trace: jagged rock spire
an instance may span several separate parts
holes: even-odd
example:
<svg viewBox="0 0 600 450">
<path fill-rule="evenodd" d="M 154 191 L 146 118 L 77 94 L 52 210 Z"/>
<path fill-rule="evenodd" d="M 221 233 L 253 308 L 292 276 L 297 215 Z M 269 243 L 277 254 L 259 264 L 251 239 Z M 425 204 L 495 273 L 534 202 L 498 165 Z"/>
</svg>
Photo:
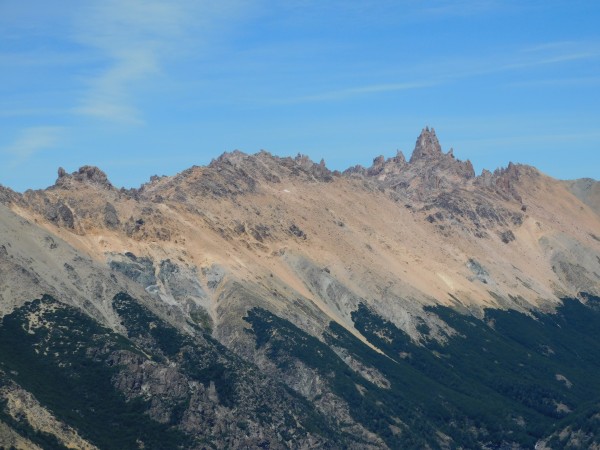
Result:
<svg viewBox="0 0 600 450">
<path fill-rule="evenodd" d="M 59 167 L 58 172 L 58 178 L 55 183 L 55 186 L 67 188 L 74 182 L 78 182 L 100 186 L 109 189 L 113 188 L 105 173 L 97 167 L 87 165 L 79 168 L 78 171 L 68 174 L 63 167 Z"/>
<path fill-rule="evenodd" d="M 438 156 L 442 154 L 442 150 L 437 137 L 433 128 L 425 127 L 422 131 L 416 142 L 415 148 L 410 160 L 411 163 L 420 159 Z"/>
</svg>

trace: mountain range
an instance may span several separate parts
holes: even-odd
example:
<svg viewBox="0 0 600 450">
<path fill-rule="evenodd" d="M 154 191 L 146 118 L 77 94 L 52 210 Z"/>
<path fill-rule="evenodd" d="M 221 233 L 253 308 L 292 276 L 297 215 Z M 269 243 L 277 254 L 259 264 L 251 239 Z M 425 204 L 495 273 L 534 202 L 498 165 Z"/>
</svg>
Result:
<svg viewBox="0 0 600 450">
<path fill-rule="evenodd" d="M 0 448 L 162 449 L 174 448 L 353 449 L 521 449 L 600 448 L 600 236 L 600 182 L 590 179 L 558 181 L 529 166 L 515 164 L 476 175 L 471 162 L 458 160 L 452 149 L 444 153 L 433 129 L 424 128 L 411 156 L 376 157 L 370 167 L 355 166 L 339 173 L 302 155 L 281 158 L 264 151 L 251 155 L 237 151 L 223 154 L 205 167 L 194 166 L 174 176 L 155 176 L 137 189 L 116 188 L 99 168 L 86 166 L 71 174 L 60 168 L 54 186 L 18 193 L 0 185 Z"/>
</svg>

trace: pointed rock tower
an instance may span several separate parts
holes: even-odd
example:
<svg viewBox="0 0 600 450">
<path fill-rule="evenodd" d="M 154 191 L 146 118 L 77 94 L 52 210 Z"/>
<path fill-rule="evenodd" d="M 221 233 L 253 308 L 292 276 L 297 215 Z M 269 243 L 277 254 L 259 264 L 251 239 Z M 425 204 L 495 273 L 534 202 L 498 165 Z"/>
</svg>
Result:
<svg viewBox="0 0 600 450">
<path fill-rule="evenodd" d="M 428 159 L 434 157 L 438 157 L 442 155 L 442 150 L 437 137 L 433 128 L 427 127 L 423 129 L 416 142 L 415 148 L 410 159 L 410 164 L 421 159 Z"/>
</svg>

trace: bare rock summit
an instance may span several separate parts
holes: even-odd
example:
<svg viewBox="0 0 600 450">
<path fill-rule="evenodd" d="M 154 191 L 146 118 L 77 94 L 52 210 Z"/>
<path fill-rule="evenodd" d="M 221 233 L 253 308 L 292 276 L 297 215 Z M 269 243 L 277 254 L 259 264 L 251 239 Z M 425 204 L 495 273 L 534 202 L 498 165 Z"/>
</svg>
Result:
<svg viewBox="0 0 600 450">
<path fill-rule="evenodd" d="M 442 155 L 442 150 L 439 141 L 433 128 L 425 127 L 417 139 L 414 151 L 413 152 L 410 161 L 412 163 L 420 159 L 434 158 Z"/>
<path fill-rule="evenodd" d="M 58 170 L 58 177 L 55 184 L 56 187 L 69 188 L 75 183 L 84 183 L 90 185 L 94 185 L 106 189 L 112 189 L 113 186 L 108 179 L 107 174 L 97 167 L 88 165 L 86 165 L 79 168 L 78 171 L 68 174 L 64 168 L 60 167 Z"/>
</svg>

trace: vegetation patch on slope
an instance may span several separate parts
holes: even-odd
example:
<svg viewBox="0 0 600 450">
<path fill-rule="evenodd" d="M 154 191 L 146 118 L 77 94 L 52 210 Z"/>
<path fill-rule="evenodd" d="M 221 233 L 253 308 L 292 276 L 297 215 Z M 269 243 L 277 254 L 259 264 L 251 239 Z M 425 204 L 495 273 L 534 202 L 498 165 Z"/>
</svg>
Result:
<svg viewBox="0 0 600 450">
<path fill-rule="evenodd" d="M 260 308 L 251 309 L 245 319 L 251 325 L 257 344 L 283 373 L 293 367 L 296 359 L 319 373 L 331 391 L 348 404 L 353 419 L 381 437 L 391 448 L 500 448 L 506 446 L 529 448 L 551 435 L 556 448 L 566 445 L 555 432 L 566 430 L 580 439 L 570 439 L 573 448 L 585 448 L 597 439 L 594 431 L 598 416 L 596 410 L 600 397 L 600 302 L 599 298 L 584 294 L 586 305 L 575 299 L 565 299 L 555 314 L 534 313 L 527 315 L 513 311 L 487 310 L 483 319 L 461 314 L 447 307 L 428 308 L 428 314 L 435 314 L 457 332 L 442 345 L 432 338 L 417 346 L 404 332 L 362 304 L 352 315 L 356 328 L 385 354 L 381 356 L 333 321 L 321 340 L 309 335 L 288 321 Z M 379 386 L 366 379 L 342 360 L 334 348 L 340 349 L 365 366 L 373 367 L 389 381 L 389 386 Z"/>
<path fill-rule="evenodd" d="M 112 449 L 135 448 L 142 444 L 149 449 L 178 448 L 183 441 L 182 434 L 150 419 L 146 413 L 147 404 L 139 399 L 129 400 L 112 385 L 112 377 L 119 369 L 106 363 L 110 353 L 118 350 L 131 352 L 135 349 L 134 345 L 77 310 L 47 296 L 29 303 L 3 318 L 0 328 L 0 344 L 1 368 L 17 383 L 35 396 L 37 400 L 62 421 L 69 424 L 100 448 Z"/>
</svg>

